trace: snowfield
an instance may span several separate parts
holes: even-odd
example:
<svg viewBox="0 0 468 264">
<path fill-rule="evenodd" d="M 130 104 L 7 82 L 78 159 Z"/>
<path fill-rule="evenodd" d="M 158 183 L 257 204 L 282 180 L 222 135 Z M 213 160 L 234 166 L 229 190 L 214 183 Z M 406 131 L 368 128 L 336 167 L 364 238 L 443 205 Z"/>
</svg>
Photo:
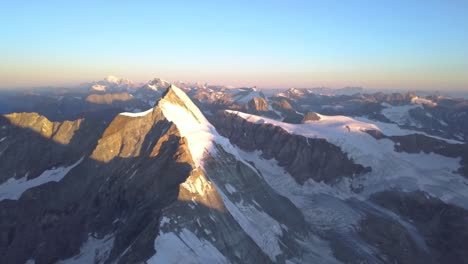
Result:
<svg viewBox="0 0 468 264">
<path fill-rule="evenodd" d="M 187 229 L 183 229 L 177 234 L 172 232 L 170 233 L 163 233 L 158 236 L 155 241 L 156 254 L 147 261 L 148 264 L 154 264 L 165 263 L 169 264 L 188 263 L 192 264 L 215 263 L 229 263 L 227 259 L 222 254 L 222 253 L 209 242 L 203 239 L 199 239 L 197 236 Z M 163 221 L 160 225 L 164 225 Z"/>
<path fill-rule="evenodd" d="M 289 124 L 266 118 L 239 112 L 226 110 L 254 123 L 267 123 L 281 127 L 290 133 L 301 135 L 310 138 L 322 138 L 338 146 L 352 158 L 356 163 L 371 167 L 373 171 L 352 180 L 348 184 L 350 189 L 360 189 L 361 195 L 367 197 L 375 193 L 394 188 L 398 188 L 406 192 L 421 190 L 448 203 L 454 204 L 468 209 L 468 180 L 454 172 L 460 168 L 460 158 L 451 158 L 432 153 L 423 153 L 411 154 L 394 151 L 394 142 L 387 139 L 377 140 L 364 131 L 370 129 L 380 130 L 384 135 L 405 135 L 414 133 L 425 134 L 399 128 L 397 125 L 371 121 L 364 118 L 355 119 L 343 116 L 328 116 L 320 115 L 320 120 L 303 124 Z M 462 143 L 454 140 L 442 139 L 450 143 Z M 346 184 L 347 178 L 340 184 Z"/>
<path fill-rule="evenodd" d="M 0 185 L 0 201 L 5 199 L 18 200 L 25 191 L 31 188 L 39 186 L 52 181 L 57 182 L 64 178 L 67 173 L 83 161 L 83 157 L 75 163 L 67 167 L 59 167 L 44 171 L 41 175 L 33 179 L 29 180 L 27 179 L 27 175 L 19 179 L 13 177 L 8 180 Z"/>
</svg>

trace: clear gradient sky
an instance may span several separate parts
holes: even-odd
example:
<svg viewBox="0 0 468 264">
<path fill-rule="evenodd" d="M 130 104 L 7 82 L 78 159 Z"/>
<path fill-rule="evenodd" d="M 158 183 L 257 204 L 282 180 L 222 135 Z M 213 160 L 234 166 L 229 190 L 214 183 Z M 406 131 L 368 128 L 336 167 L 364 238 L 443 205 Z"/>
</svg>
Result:
<svg viewBox="0 0 468 264">
<path fill-rule="evenodd" d="M 360 86 L 378 88 L 468 90 L 468 0 L 414 1 L 314 1 L 310 0 L 268 1 L 179 1 L 175 0 L 167 1 L 31 1 L 2 1 L 0 11 L 0 87 L 17 87 L 51 85 L 69 85 L 100 79 L 110 74 L 144 82 L 157 76 L 169 80 L 204 81 L 217 84 L 254 85 L 261 87 L 325 87 Z"/>
</svg>

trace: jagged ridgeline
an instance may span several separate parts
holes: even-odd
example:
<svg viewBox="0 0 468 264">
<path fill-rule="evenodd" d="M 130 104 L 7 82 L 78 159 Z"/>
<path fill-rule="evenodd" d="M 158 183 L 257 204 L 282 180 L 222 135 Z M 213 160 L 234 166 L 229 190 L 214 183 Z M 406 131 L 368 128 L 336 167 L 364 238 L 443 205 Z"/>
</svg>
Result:
<svg viewBox="0 0 468 264">
<path fill-rule="evenodd" d="M 161 91 L 153 107 L 143 112 L 118 114 L 110 121 L 90 116 L 70 121 L 53 121 L 36 113 L 17 113 L 0 116 L 0 263 L 439 263 L 443 258 L 453 264 L 463 262 L 467 254 L 467 213 L 463 206 L 467 200 L 465 180 L 457 171 L 463 161 L 458 154 L 465 149 L 457 142 L 428 136 L 409 136 L 396 128 L 340 116 L 325 116 L 311 111 L 305 115 L 298 112 L 285 98 L 271 104 L 266 96 L 254 89 L 243 89 L 240 94 L 233 95 L 235 110 L 244 110 L 250 113 L 220 110 L 219 106 L 204 107 L 204 103 L 218 96 L 207 89 L 200 89 L 204 94 L 194 94 L 196 105 L 183 90 L 171 85 L 162 92 L 166 82 L 156 79 L 145 86 L 147 91 Z M 94 104 L 125 100 L 132 97 L 121 94 L 113 95 L 97 94 L 89 98 Z M 104 93 L 111 82 L 130 87 L 127 81 L 108 79 L 106 83 L 93 83 L 92 90 Z M 297 90 L 290 90 L 288 96 L 304 96 Z M 441 155 L 419 153 L 419 149 L 436 152 Z M 425 141 L 444 148 L 421 146 Z M 414 137 L 418 139 L 418 145 L 412 145 Z M 443 182 L 444 189 L 434 184 Z"/>
</svg>

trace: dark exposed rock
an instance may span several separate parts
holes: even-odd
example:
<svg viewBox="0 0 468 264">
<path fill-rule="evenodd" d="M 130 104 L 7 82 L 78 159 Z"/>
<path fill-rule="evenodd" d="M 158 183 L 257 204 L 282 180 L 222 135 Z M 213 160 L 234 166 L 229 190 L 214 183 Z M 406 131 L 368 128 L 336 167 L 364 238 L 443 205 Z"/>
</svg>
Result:
<svg viewBox="0 0 468 264">
<path fill-rule="evenodd" d="M 272 107 L 281 113 L 283 117 L 284 117 L 283 122 L 296 124 L 300 123 L 303 119 L 303 115 L 297 112 L 292 106 L 286 99 L 281 99 L 281 100 L 273 102 Z"/>
<path fill-rule="evenodd" d="M 419 263 L 423 264 L 430 263 L 437 263 L 431 257 L 430 253 L 425 251 L 417 246 L 405 228 L 397 222 L 374 214 L 368 214 L 360 223 L 360 233 L 361 237 L 370 244 L 375 246 L 381 253 L 381 255 L 377 257 L 384 263 L 408 263 L 406 264 Z"/>
<path fill-rule="evenodd" d="M 82 157 L 90 154 L 101 134 L 105 128 L 106 124 L 100 120 L 94 119 L 79 119 L 74 121 L 54 122 L 49 121 L 47 118 L 36 113 L 14 113 L 9 115 L 0 116 L 0 138 L 4 138 L 0 145 L 0 152 L 3 156 L 0 160 L 0 184 L 11 177 L 19 178 L 26 176 L 30 179 L 34 178 L 41 174 L 44 170 L 54 166 L 71 164 Z"/>
<path fill-rule="evenodd" d="M 408 193 L 392 191 L 387 191 L 373 195 L 372 200 L 384 207 L 402 216 L 412 222 L 423 235 L 426 242 L 430 248 L 435 263 L 468 263 L 468 233 L 468 212 L 464 209 L 451 205 L 447 204 L 436 198 L 431 197 L 422 192 L 416 192 Z"/>
<path fill-rule="evenodd" d="M 280 165 L 285 167 L 297 181 L 302 184 L 309 178 L 319 181 L 332 182 L 343 176 L 352 176 L 363 173 L 371 169 L 354 163 L 339 148 L 323 139 L 307 138 L 303 136 L 290 134 L 282 128 L 274 126 L 270 124 L 258 124 L 252 123 L 236 115 L 224 111 L 218 113 L 212 121 L 220 134 L 229 138 L 232 143 L 248 151 L 261 150 L 265 158 L 269 159 L 274 158 L 278 161 Z"/>
</svg>

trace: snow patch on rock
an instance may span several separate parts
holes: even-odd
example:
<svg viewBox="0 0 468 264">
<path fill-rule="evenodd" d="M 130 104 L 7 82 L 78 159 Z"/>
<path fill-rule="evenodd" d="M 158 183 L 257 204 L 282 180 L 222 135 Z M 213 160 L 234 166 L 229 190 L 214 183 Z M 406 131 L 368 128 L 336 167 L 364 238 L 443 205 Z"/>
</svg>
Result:
<svg viewBox="0 0 468 264">
<path fill-rule="evenodd" d="M 64 178 L 67 173 L 83 161 L 83 157 L 75 163 L 67 167 L 59 167 L 44 171 L 41 175 L 28 181 L 27 176 L 19 179 L 11 178 L 5 182 L 0 185 L 0 201 L 5 199 L 18 200 L 25 191 L 31 188 L 39 186 L 52 181 L 58 182 Z"/>
<path fill-rule="evenodd" d="M 198 237 L 186 228 L 177 233 L 169 232 L 171 233 L 162 233 L 156 238 L 154 247 L 156 250 L 156 254 L 149 259 L 146 263 L 150 264 L 163 263 L 169 264 L 188 263 L 229 263 L 229 261 L 223 256 L 221 252 L 208 241 Z"/>
</svg>

